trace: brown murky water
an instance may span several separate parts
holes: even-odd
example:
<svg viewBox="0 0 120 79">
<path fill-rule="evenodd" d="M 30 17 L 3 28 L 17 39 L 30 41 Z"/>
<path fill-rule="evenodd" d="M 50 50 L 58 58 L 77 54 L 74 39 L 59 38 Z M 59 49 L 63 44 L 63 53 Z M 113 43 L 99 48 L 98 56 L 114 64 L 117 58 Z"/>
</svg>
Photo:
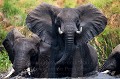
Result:
<svg viewBox="0 0 120 79">
<path fill-rule="evenodd" d="M 78 77 L 77 79 L 116 79 L 120 79 L 120 77 L 118 78 L 112 76 L 106 75 L 108 74 L 98 73 L 99 74 L 88 77 Z M 12 78 L 9 79 L 40 79 L 38 78 L 25 78 L 20 76 L 16 76 Z M 4 79 L 4 76 L 7 74 L 0 74 L 0 79 Z M 71 79 L 71 78 L 62 78 L 63 79 Z M 77 78 L 72 78 L 73 79 L 75 79 Z"/>
</svg>

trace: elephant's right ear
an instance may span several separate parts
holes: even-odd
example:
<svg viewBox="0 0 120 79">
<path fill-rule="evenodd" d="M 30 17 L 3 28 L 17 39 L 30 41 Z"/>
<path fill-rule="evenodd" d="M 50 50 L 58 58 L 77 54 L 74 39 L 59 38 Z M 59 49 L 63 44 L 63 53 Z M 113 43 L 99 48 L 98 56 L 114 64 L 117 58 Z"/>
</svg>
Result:
<svg viewBox="0 0 120 79">
<path fill-rule="evenodd" d="M 57 15 L 60 11 L 60 8 L 58 8 L 54 6 L 44 3 L 43 3 L 40 5 L 35 9 L 28 14 L 26 19 L 26 23 L 29 29 L 34 33 L 38 35 L 41 39 L 43 41 L 49 44 L 51 44 L 52 40 L 53 40 L 52 33 L 53 32 L 56 30 L 53 30 L 54 26 L 55 26 L 54 21 L 55 23 L 55 19 Z"/>
<path fill-rule="evenodd" d="M 9 58 L 9 59 L 11 62 L 12 64 L 14 62 L 14 58 L 13 47 L 11 46 L 13 46 L 9 40 L 7 39 L 5 39 L 2 43 L 4 47 L 8 54 Z"/>
<path fill-rule="evenodd" d="M 10 61 L 13 63 L 14 59 L 13 47 L 15 39 L 20 38 L 24 38 L 25 36 L 20 33 L 17 29 L 14 29 L 12 30 L 8 33 L 6 37 L 2 43 L 4 47 L 8 53 Z"/>
<path fill-rule="evenodd" d="M 85 43 L 89 41 L 94 38 L 94 37 L 98 35 L 102 32 L 103 32 L 103 31 L 105 28 L 107 23 L 107 19 L 100 10 L 99 10 L 94 6 L 91 4 L 87 4 L 85 5 L 79 6 L 77 9 L 79 14 L 80 20 L 80 27 L 82 27 L 82 31 L 83 30 L 80 37 L 79 38 L 79 43 L 83 43 L 84 42 Z"/>
<path fill-rule="evenodd" d="M 21 34 L 18 30 L 19 29 L 15 29 L 15 28 L 11 30 L 7 35 L 5 39 L 6 40 L 8 40 L 11 44 L 12 46 L 13 44 L 13 43 L 16 39 L 20 38 L 24 38 L 25 36 Z"/>
</svg>

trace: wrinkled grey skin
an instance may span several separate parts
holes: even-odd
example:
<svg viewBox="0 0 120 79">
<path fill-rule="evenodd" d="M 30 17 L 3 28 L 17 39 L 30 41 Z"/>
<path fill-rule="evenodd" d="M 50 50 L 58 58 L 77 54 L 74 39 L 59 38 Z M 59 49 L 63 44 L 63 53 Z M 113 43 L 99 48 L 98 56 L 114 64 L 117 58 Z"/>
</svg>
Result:
<svg viewBox="0 0 120 79">
<path fill-rule="evenodd" d="M 8 53 L 9 57 L 9 59 L 13 65 L 13 69 L 15 70 L 15 73 L 13 73 L 13 76 L 18 74 L 25 69 L 29 67 L 33 68 L 37 66 L 38 59 L 39 45 L 40 40 L 38 36 L 33 35 L 31 38 L 27 38 L 23 35 L 16 29 L 14 29 L 10 31 L 7 35 L 4 41 L 3 40 L 3 45 Z"/>
<path fill-rule="evenodd" d="M 116 75 L 120 74 L 120 44 L 116 46 L 112 51 L 110 55 L 106 61 L 104 63 L 100 70 L 100 72 L 102 72 L 106 70 L 110 70 L 110 74 L 109 72 L 110 75 L 114 70 L 116 72 L 112 75 Z"/>
<path fill-rule="evenodd" d="M 30 30 L 38 35 L 41 39 L 41 40 L 50 45 L 50 62 L 50 66 L 49 77 L 62 77 L 71 76 L 74 71 L 74 70 L 72 71 L 73 66 L 75 69 L 73 60 L 80 61 L 78 66 L 75 67 L 77 68 L 76 70 L 80 69 L 80 70 L 82 73 L 85 69 L 86 73 L 79 75 L 79 74 L 78 71 L 76 71 L 78 74 L 75 76 L 73 77 L 83 76 L 83 75 L 95 70 L 97 63 L 96 61 L 91 61 L 93 59 L 97 58 L 97 55 L 94 56 L 94 53 L 90 53 L 95 51 L 89 51 L 89 47 L 88 47 L 87 43 L 96 36 L 100 34 L 104 29 L 107 23 L 107 20 L 105 16 L 96 8 L 93 5 L 89 4 L 80 6 L 76 8 L 60 8 L 47 4 L 43 3 L 35 9 L 29 13 L 26 19 L 26 23 Z M 91 70 L 86 71 L 88 70 L 86 70 L 88 66 L 89 68 L 89 64 L 88 65 L 83 65 L 83 63 L 87 63 L 86 64 L 89 62 L 93 63 L 91 65 Z M 74 57 L 76 53 L 80 53 L 79 54 L 78 60 Z M 82 31 L 81 33 L 77 33 L 78 30 L 79 32 L 82 26 Z M 61 31 L 61 35 L 58 30 L 60 28 L 62 32 Z M 61 70 L 60 72 L 59 68 L 63 68 Z M 86 55 L 90 55 L 86 57 L 85 57 Z M 60 74 L 61 72 L 65 74 Z M 90 57 L 90 61 L 89 60 Z"/>
</svg>

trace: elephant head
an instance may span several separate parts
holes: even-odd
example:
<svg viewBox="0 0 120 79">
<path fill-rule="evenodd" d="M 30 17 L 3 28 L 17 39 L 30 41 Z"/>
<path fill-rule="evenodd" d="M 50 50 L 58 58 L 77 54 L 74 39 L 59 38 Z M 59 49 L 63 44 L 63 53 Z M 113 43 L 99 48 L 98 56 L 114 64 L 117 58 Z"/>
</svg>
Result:
<svg viewBox="0 0 120 79">
<path fill-rule="evenodd" d="M 110 74 L 114 71 L 116 72 L 112 75 L 116 75 L 120 74 L 120 44 L 116 46 L 112 51 L 112 52 L 108 58 L 104 63 L 100 70 L 100 72 L 104 73 L 109 73 Z M 106 71 L 107 71 L 108 72 L 106 72 Z"/>
<path fill-rule="evenodd" d="M 14 29 L 8 33 L 4 41 L 3 40 L 3 45 L 8 53 L 9 57 L 10 60 L 13 65 L 13 69 L 9 76 L 14 72 L 14 75 L 17 75 L 18 74 L 25 69 L 27 69 L 29 67 L 34 67 L 35 63 L 36 64 L 38 58 L 37 56 L 39 55 L 37 55 L 39 51 L 38 49 L 39 47 L 39 41 L 40 43 L 39 37 L 38 37 L 34 35 L 30 38 L 27 38 L 23 35 L 16 29 Z"/>
<path fill-rule="evenodd" d="M 64 47 L 65 52 L 62 57 L 57 63 L 58 64 L 67 59 L 74 50 L 75 45 L 78 46 L 83 43 L 86 43 L 97 35 L 101 33 L 104 29 L 107 23 L 107 20 L 105 16 L 96 8 L 91 4 L 83 5 L 76 8 L 58 8 L 54 6 L 44 3 L 42 4 L 28 14 L 26 19 L 26 23 L 30 30 L 38 35 L 41 39 L 43 41 L 49 44 L 54 46 L 54 47 L 58 46 L 62 46 L 60 48 Z"/>
</svg>

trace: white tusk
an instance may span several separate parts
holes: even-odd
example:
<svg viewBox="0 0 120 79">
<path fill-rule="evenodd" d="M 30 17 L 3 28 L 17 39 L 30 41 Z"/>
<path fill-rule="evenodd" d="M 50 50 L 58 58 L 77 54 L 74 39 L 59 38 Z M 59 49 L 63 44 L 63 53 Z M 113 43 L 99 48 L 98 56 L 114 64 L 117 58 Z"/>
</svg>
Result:
<svg viewBox="0 0 120 79">
<path fill-rule="evenodd" d="M 111 71 L 107 70 L 100 73 L 108 74 L 107 73 Z"/>
<path fill-rule="evenodd" d="M 15 71 L 13 68 L 13 66 L 7 76 L 4 77 L 5 79 L 11 76 Z"/>
<path fill-rule="evenodd" d="M 63 32 L 63 30 L 62 32 L 59 26 L 58 30 L 59 34 L 62 34 Z"/>
<path fill-rule="evenodd" d="M 31 75 L 30 71 L 30 67 L 29 67 L 26 69 L 29 75 Z"/>
<path fill-rule="evenodd" d="M 81 26 L 80 31 L 76 31 L 76 33 L 80 34 L 82 32 L 82 28 Z"/>
</svg>

